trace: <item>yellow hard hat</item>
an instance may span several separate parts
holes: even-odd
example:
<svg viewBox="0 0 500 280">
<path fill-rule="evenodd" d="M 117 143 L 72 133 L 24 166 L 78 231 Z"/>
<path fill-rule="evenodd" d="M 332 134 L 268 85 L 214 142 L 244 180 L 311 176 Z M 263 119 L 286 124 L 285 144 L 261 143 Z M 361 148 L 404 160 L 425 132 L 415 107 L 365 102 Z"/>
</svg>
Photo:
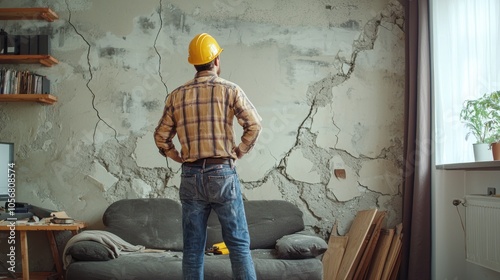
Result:
<svg viewBox="0 0 500 280">
<path fill-rule="evenodd" d="M 216 58 L 223 50 L 212 36 L 206 33 L 202 33 L 195 36 L 192 40 L 189 46 L 189 50 L 188 63 L 195 65 L 201 65 L 206 64 L 210 62 Z"/>
</svg>

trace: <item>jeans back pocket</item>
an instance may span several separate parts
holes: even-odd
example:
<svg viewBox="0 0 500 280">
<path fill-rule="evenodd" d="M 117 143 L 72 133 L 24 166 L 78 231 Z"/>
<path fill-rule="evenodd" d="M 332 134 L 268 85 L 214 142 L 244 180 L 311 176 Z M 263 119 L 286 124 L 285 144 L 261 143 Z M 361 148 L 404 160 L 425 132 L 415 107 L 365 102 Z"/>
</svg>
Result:
<svg viewBox="0 0 500 280">
<path fill-rule="evenodd" d="M 223 203 L 235 200 L 237 196 L 237 189 L 239 185 L 237 181 L 237 176 L 234 174 L 227 175 L 209 175 L 206 183 L 206 187 L 208 192 L 208 198 L 210 202 L 217 203 Z"/>
<path fill-rule="evenodd" d="M 197 182 L 197 178 L 196 174 L 181 174 L 181 181 L 179 191 L 180 199 L 183 200 L 195 200 L 199 199 L 199 195 Z"/>
</svg>

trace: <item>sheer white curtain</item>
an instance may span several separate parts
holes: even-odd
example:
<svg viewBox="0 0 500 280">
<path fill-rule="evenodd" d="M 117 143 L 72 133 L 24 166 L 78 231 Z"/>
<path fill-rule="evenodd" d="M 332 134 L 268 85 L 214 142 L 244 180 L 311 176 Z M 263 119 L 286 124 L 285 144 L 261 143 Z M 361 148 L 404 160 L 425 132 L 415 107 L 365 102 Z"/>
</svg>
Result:
<svg viewBox="0 0 500 280">
<path fill-rule="evenodd" d="M 465 100 L 476 98 L 490 92 L 500 90 L 500 0 L 431 0 L 431 30 L 433 91 L 434 95 L 436 164 L 467 162 L 474 161 L 472 145 L 476 141 L 472 135 L 466 141 L 465 137 L 468 131 L 460 121 L 459 115 Z"/>
</svg>

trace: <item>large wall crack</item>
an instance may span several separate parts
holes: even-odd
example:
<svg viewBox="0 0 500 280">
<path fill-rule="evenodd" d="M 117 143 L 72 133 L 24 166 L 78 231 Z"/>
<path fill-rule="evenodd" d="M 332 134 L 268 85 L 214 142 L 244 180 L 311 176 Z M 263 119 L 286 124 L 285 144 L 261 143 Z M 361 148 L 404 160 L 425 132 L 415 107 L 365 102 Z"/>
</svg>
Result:
<svg viewBox="0 0 500 280">
<path fill-rule="evenodd" d="M 162 59 L 162 57 L 157 47 L 157 41 L 160 34 L 163 28 L 163 20 L 162 13 L 163 9 L 162 0 L 160 0 L 159 3 L 158 14 L 160 23 L 159 28 L 154 41 L 154 48 L 159 60 L 158 65 L 158 74 L 163 85 L 164 85 L 166 93 L 166 96 L 168 96 L 169 92 L 168 86 L 164 80 L 161 69 Z"/>
<path fill-rule="evenodd" d="M 160 23 L 159 26 L 157 34 L 156 34 L 153 46 L 158 57 L 158 70 L 157 70 L 159 78 L 165 89 L 165 102 L 169 94 L 169 90 L 166 82 L 162 74 L 162 68 L 161 70 L 162 62 L 162 57 L 157 47 L 157 42 L 163 28 L 163 19 L 162 15 L 163 9 L 163 1 L 161 0 L 159 1 L 158 14 Z M 165 178 L 167 183 L 169 178 L 168 174 L 174 174 L 178 172 L 173 170 L 172 169 L 168 160 L 166 160 L 167 167 L 169 170 Z"/>
<path fill-rule="evenodd" d="M 75 25 L 71 22 L 72 13 L 67 0 L 64 1 L 67 7 L 68 13 L 68 23 L 74 30 L 77 35 L 81 37 L 81 38 L 86 44 L 88 46 L 86 55 L 87 59 L 87 64 L 89 73 L 89 77 L 86 83 L 86 87 L 92 95 L 92 106 L 98 118 L 98 120 L 95 125 L 94 129 L 93 138 L 94 145 L 95 145 L 95 141 L 97 128 L 100 122 L 104 123 L 104 124 L 114 132 L 114 136 L 115 140 L 119 143 L 117 136 L 117 130 L 113 127 L 101 117 L 100 113 L 95 104 L 96 95 L 90 86 L 93 79 L 93 75 L 92 66 L 90 60 L 91 45 L 88 40 L 84 37 L 82 33 L 79 32 Z"/>
</svg>

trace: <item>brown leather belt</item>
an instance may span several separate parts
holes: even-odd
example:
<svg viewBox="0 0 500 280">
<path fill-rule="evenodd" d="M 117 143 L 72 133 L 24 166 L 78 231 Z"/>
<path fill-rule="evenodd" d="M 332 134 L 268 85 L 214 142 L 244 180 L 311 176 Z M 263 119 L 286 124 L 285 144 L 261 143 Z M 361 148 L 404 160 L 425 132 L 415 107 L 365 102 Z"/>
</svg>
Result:
<svg viewBox="0 0 500 280">
<path fill-rule="evenodd" d="M 202 158 L 204 159 L 199 159 L 193 162 L 186 162 L 183 164 L 189 165 L 193 165 L 200 166 L 210 164 L 231 164 L 232 159 L 222 158 Z"/>
</svg>

